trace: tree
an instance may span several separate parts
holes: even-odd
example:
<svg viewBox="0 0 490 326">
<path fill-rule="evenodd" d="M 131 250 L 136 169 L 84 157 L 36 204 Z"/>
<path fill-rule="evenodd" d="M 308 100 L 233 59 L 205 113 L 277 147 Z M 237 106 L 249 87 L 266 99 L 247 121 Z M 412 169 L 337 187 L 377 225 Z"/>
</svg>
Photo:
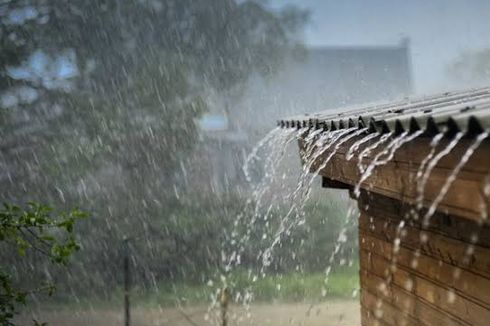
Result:
<svg viewBox="0 0 490 326">
<path fill-rule="evenodd" d="M 240 87 L 253 74 L 267 75 L 278 69 L 284 56 L 299 43 L 297 34 L 307 19 L 306 13 L 291 7 L 279 12 L 271 11 L 260 1 L 213 0 L 117 1 L 55 0 L 45 1 L 24 0 L 3 2 L 0 6 L 0 36 L 2 40 L 0 60 L 0 93 L 13 95 L 33 92 L 37 95 L 29 100 L 19 97 L 15 105 L 6 105 L 0 114 L 1 162 L 3 169 L 0 180 L 8 186 L 1 189 L 0 198 L 8 201 L 21 202 L 32 199 L 67 207 L 80 205 L 94 212 L 94 218 L 81 227 L 87 235 L 82 241 L 88 255 L 79 261 L 81 271 L 89 263 L 93 266 L 113 266 L 120 249 L 112 244 L 127 235 L 156 233 L 165 238 L 162 226 L 171 224 L 171 215 L 184 216 L 178 197 L 179 171 L 180 163 L 196 142 L 197 131 L 193 121 L 208 108 L 204 97 L 211 91 L 223 94 Z M 39 75 L 31 65 L 33 53 L 46 55 L 46 68 Z M 99 275 L 109 287 L 114 280 L 111 268 L 101 267 Z M 55 74 L 60 61 L 71 67 L 71 75 L 61 78 Z M 154 251 L 141 247 L 138 254 L 151 260 Z M 162 277 L 176 272 L 177 266 L 171 266 L 175 270 L 162 272 Z M 162 241 L 158 250 L 165 251 L 168 242 Z M 25 70 L 13 69 L 23 62 Z"/>
<path fill-rule="evenodd" d="M 23 258 L 28 254 L 41 255 L 54 264 L 66 265 L 71 255 L 80 248 L 74 236 L 74 226 L 77 221 L 87 215 L 76 208 L 68 213 L 53 214 L 52 209 L 47 206 L 36 203 L 29 203 L 25 210 L 18 206 L 6 204 L 0 211 L 0 246 L 11 252 L 17 251 L 18 256 Z M 12 325 L 11 320 L 18 311 L 18 305 L 26 305 L 26 299 L 29 294 L 37 292 L 47 292 L 50 296 L 54 290 L 54 284 L 47 283 L 39 286 L 40 280 L 36 279 L 30 283 L 37 284 L 37 288 L 26 289 L 26 281 L 21 285 L 14 284 L 11 268 L 0 267 L 0 325 Z M 1 260 L 6 263 L 5 259 L 11 258 L 9 263 L 13 263 L 12 254 Z"/>
</svg>

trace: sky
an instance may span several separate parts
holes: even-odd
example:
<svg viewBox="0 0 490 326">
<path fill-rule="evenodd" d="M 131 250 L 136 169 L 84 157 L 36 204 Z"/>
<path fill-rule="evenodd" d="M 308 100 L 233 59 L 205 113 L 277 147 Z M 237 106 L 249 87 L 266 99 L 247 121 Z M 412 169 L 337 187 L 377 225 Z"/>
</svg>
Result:
<svg viewBox="0 0 490 326">
<path fill-rule="evenodd" d="M 285 5 L 293 5 L 311 10 L 311 21 L 305 32 L 306 44 L 313 46 L 350 46 L 365 45 L 369 46 L 398 44 L 403 37 L 410 37 L 415 93 L 426 93 L 454 88 L 454 84 L 449 86 L 447 68 L 465 51 L 475 51 L 490 47 L 490 0 L 274 0 L 270 0 L 269 5 L 278 8 Z"/>
</svg>

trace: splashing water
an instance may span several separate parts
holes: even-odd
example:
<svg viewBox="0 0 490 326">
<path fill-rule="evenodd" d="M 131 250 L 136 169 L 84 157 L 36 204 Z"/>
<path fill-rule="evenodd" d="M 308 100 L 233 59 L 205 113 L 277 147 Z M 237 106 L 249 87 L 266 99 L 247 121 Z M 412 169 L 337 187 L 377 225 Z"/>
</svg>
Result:
<svg viewBox="0 0 490 326">
<path fill-rule="evenodd" d="M 459 142 L 462 137 L 463 137 L 464 133 L 462 132 L 458 132 L 448 145 L 436 155 L 428 161 L 426 170 L 425 170 L 421 179 L 420 180 L 420 187 L 417 188 L 421 191 L 418 194 L 417 205 L 417 209 L 421 209 L 423 204 L 424 196 L 424 190 L 427 182 L 432 171 L 438 163 L 442 158 L 450 153 Z"/>
<path fill-rule="evenodd" d="M 363 158 L 367 156 L 374 150 L 389 139 L 393 133 L 391 131 L 390 133 L 382 135 L 379 140 L 369 146 L 368 146 L 359 154 L 358 159 L 357 167 L 361 174 L 361 176 L 365 173 L 365 169 L 362 165 Z M 354 195 L 357 199 L 360 195 L 360 184 L 358 188 L 357 184 L 354 190 Z"/>
<path fill-rule="evenodd" d="M 222 290 L 230 285 L 228 279 L 233 269 L 241 265 L 242 255 L 246 247 L 245 244 L 250 241 L 252 231 L 257 220 L 260 216 L 260 213 L 266 193 L 270 191 L 274 180 L 278 178 L 277 169 L 285 156 L 286 150 L 289 144 L 307 131 L 307 128 L 299 129 L 292 129 L 275 128 L 262 139 L 256 145 L 246 159 L 243 167 L 243 171 L 251 186 L 249 198 L 246 202 L 243 211 L 235 217 L 229 236 L 223 244 L 221 257 L 224 267 L 224 275 L 219 275 L 219 282 L 210 282 L 218 286 L 215 290 L 208 308 L 207 318 L 217 324 L 219 320 L 219 314 L 214 313 L 219 310 L 219 303 L 217 299 Z M 250 287 L 245 287 L 243 291 L 236 293 L 235 302 L 242 302 L 246 319 L 250 317 L 250 304 L 253 300 L 253 294 Z M 255 164 L 260 162 L 263 169 L 263 175 L 261 180 L 255 184 L 252 182 L 251 171 Z M 239 231 L 241 227 L 244 227 L 246 233 Z M 244 318 L 237 315 L 232 318 Z"/>
<path fill-rule="evenodd" d="M 347 133 L 347 130 L 336 130 L 338 131 L 326 132 L 324 136 L 319 139 L 318 147 L 315 148 L 317 152 L 311 153 L 310 157 L 306 157 L 307 161 L 303 169 L 303 173 L 300 177 L 300 181 L 304 181 L 307 175 L 311 173 L 311 170 L 313 165 L 321 155 L 322 155 L 332 146 L 344 135 Z M 303 184 L 298 182 L 298 186 L 294 194 L 302 188 Z"/>
<path fill-rule="evenodd" d="M 379 146 L 385 142 L 392 136 L 393 132 L 391 132 L 381 136 L 380 139 L 371 145 L 367 147 L 359 154 L 358 159 L 358 163 L 357 165 L 360 172 L 363 173 L 365 169 L 362 164 L 363 159 Z"/>
<path fill-rule="evenodd" d="M 347 238 L 346 233 L 348 226 L 350 226 L 354 218 L 359 217 L 353 213 L 358 212 L 353 204 L 349 208 L 338 237 L 334 246 L 334 249 L 328 260 L 328 264 L 325 270 L 325 276 L 322 289 L 322 297 L 326 296 L 327 292 L 325 287 L 328 285 L 331 272 L 335 257 L 336 257 L 342 247 L 342 245 L 346 243 L 348 239 Z"/>
<path fill-rule="evenodd" d="M 283 131 L 284 130 L 280 127 L 276 127 L 276 128 L 270 131 L 264 138 L 260 140 L 247 157 L 243 166 L 243 171 L 245 175 L 246 180 L 250 183 L 252 181 L 250 175 L 250 164 L 251 164 L 253 160 L 257 160 L 259 159 L 257 155 L 258 151 L 262 148 L 266 146 L 272 139 L 276 139 Z"/>
<path fill-rule="evenodd" d="M 437 208 L 440 203 L 444 198 L 460 171 L 463 167 L 468 161 L 483 141 L 485 139 L 489 136 L 489 132 L 487 131 L 480 134 L 475 140 L 468 148 L 448 177 L 445 182 L 437 196 L 432 203 L 423 218 L 423 227 L 427 227 L 429 225 L 430 219 L 435 212 Z"/>
<path fill-rule="evenodd" d="M 336 145 L 334 149 L 329 155 L 324 162 L 315 172 L 315 175 L 319 174 L 321 170 L 323 170 L 328 164 L 331 159 L 337 152 L 341 145 L 343 144 L 354 137 L 358 136 L 367 131 L 368 129 L 369 128 L 364 128 L 357 131 L 353 133 L 349 134 L 352 131 L 356 129 L 357 128 L 349 128 L 341 135 L 350 134 L 346 137 L 345 137 L 340 141 Z"/>
<path fill-rule="evenodd" d="M 246 161 L 246 166 L 244 166 L 245 174 L 250 175 L 250 163 L 255 156 L 258 161 L 257 155 L 260 148 L 267 148 L 266 153 L 266 157 L 264 161 L 264 176 L 261 181 L 257 185 L 252 187 L 251 193 L 251 197 L 247 202 L 243 213 L 238 215 L 234 222 L 231 234 L 231 239 L 230 243 L 232 248 L 239 247 L 232 250 L 231 254 L 224 256 L 227 260 L 225 270 L 229 272 L 234 264 L 240 265 L 240 256 L 243 249 L 243 244 L 249 240 L 252 227 L 255 223 L 258 217 L 264 195 L 270 188 L 273 180 L 276 176 L 276 168 L 284 157 L 288 145 L 299 135 L 303 134 L 307 130 L 303 129 L 296 130 L 276 128 L 263 138 L 252 151 Z M 239 239 L 237 239 L 240 235 L 237 230 L 244 217 L 250 212 L 250 205 L 253 205 L 253 213 L 246 226 L 247 234 Z"/>
<path fill-rule="evenodd" d="M 324 169 L 343 143 L 367 130 L 363 129 L 353 133 L 352 132 L 358 128 L 352 128 L 338 130 L 330 133 L 332 136 L 323 147 L 319 147 L 314 155 L 308 160 L 307 169 L 304 169 L 297 186 L 291 198 L 292 203 L 287 213 L 281 218 L 279 227 L 275 234 L 272 242 L 269 247 L 265 249 L 261 255 L 262 259 L 262 273 L 271 263 L 272 253 L 275 247 L 281 242 L 282 234 L 289 233 L 291 229 L 298 225 L 304 224 L 304 207 L 309 197 L 310 189 L 317 174 Z M 311 177 L 309 177 L 310 171 L 312 166 L 321 155 L 334 145 L 335 145 L 332 151 L 323 162 L 316 170 Z"/>
<path fill-rule="evenodd" d="M 490 198 L 490 173 L 486 175 L 486 176 L 482 182 L 481 189 L 480 191 L 482 200 L 480 210 L 481 214 L 479 223 L 481 224 L 485 222 L 488 218 L 488 213 Z"/>
<path fill-rule="evenodd" d="M 476 232 L 471 235 L 470 242 L 472 242 L 466 246 L 465 253 L 463 260 L 463 264 L 467 265 L 470 263 L 475 247 L 475 245 L 478 241 L 480 237 L 480 234 L 482 230 L 482 226 L 488 218 L 488 211 L 490 199 L 490 173 L 485 176 L 482 182 L 480 192 L 481 197 L 480 210 L 480 218 L 477 222 L 480 227 Z"/>
<path fill-rule="evenodd" d="M 443 131 L 434 136 L 430 144 L 431 149 L 428 155 L 424 158 L 419 167 L 417 171 L 416 177 L 417 185 L 417 192 L 416 205 L 417 209 L 421 209 L 423 204 L 424 188 L 425 185 L 421 182 L 418 182 L 421 180 L 428 162 L 431 161 L 435 154 L 437 146 L 444 136 Z"/>
<path fill-rule="evenodd" d="M 392 147 L 388 156 L 383 160 L 377 160 L 376 165 L 377 166 L 386 164 L 393 159 L 394 156 L 397 150 L 403 145 L 412 141 L 424 133 L 423 129 L 418 131 L 410 135 L 404 133 L 404 136 L 399 139 Z"/>
<path fill-rule="evenodd" d="M 274 201 L 276 195 L 272 195 L 272 200 L 264 195 L 270 190 L 272 181 L 277 178 L 277 166 L 281 161 L 286 151 L 286 146 L 298 138 L 303 142 L 301 156 L 303 163 L 297 184 L 288 195 L 280 199 L 289 206 L 284 214 L 277 216 L 278 226 L 265 250 L 259 251 L 256 258 L 262 262 L 259 273 L 253 279 L 260 275 L 265 276 L 265 271 L 272 263 L 274 250 L 294 228 L 303 224 L 306 218 L 304 209 L 311 192 L 311 187 L 316 176 L 327 166 L 344 143 L 367 132 L 368 128 L 359 129 L 352 128 L 333 131 L 315 130 L 304 128 L 296 130 L 286 129 L 287 132 L 281 132 L 276 128 L 260 141 L 247 158 L 243 168 L 249 182 L 251 181 L 251 167 L 256 162 L 263 164 L 265 172 L 261 182 L 252 187 L 251 199 L 247 201 L 247 211 L 252 215 L 241 214 L 233 226 L 237 227 L 244 217 L 248 215 L 245 225 L 246 233 L 240 238 L 236 227 L 232 237 L 233 251 L 227 257 L 226 271 L 230 272 L 233 267 L 240 265 L 240 256 L 244 249 L 244 243 L 250 240 L 254 225 L 258 219 L 268 220 L 275 208 L 280 207 Z M 354 142 L 347 151 L 345 157 L 349 160 L 356 155 L 358 160 L 357 165 L 362 175 L 355 187 L 355 196 L 359 197 L 361 185 L 372 175 L 375 169 L 390 162 L 401 147 L 419 137 L 424 132 L 418 131 L 410 134 L 406 132 L 392 139 L 393 133 L 383 134 L 375 133 L 366 135 Z M 422 178 L 417 186 L 421 185 L 422 192 L 416 192 L 423 197 L 423 190 L 432 170 L 442 158 L 450 153 L 462 137 L 462 133 L 458 133 L 446 147 L 436 154 L 436 148 L 443 136 L 442 132 L 433 138 L 430 153 L 425 157 L 417 171 L 417 178 Z M 482 142 L 488 136 L 488 132 L 478 136 L 475 141 L 467 150 L 444 184 L 426 215 L 430 217 L 446 194 L 459 172 Z M 326 294 L 332 265 L 346 240 L 346 231 L 355 210 L 349 207 L 347 218 L 343 220 L 342 226 L 324 272 L 324 285 L 319 289 L 323 298 Z M 236 295 L 248 310 L 253 299 L 253 291 L 249 288 Z M 400 238 L 405 224 L 403 219 L 397 229 L 396 238 Z M 376 156 L 365 166 L 362 161 L 376 150 Z M 366 147 L 357 155 L 362 145 L 378 137 L 376 141 Z M 396 245 L 400 241 L 395 239 L 392 257 L 396 263 Z M 267 155 L 261 159 L 259 154 L 263 150 Z M 376 149 L 389 141 L 380 151 Z M 223 282 L 226 286 L 226 276 Z"/>
<path fill-rule="evenodd" d="M 363 182 L 367 180 L 372 174 L 375 168 L 386 164 L 392 160 L 397 150 L 404 144 L 409 142 L 413 140 L 422 134 L 424 130 L 419 130 L 411 135 L 407 132 L 402 133 L 402 134 L 394 139 L 386 146 L 384 150 L 378 153 L 364 171 L 354 189 L 354 196 L 359 197 L 360 193 L 360 189 Z M 386 155 L 386 159 L 381 159 L 381 158 Z"/>
<path fill-rule="evenodd" d="M 442 186 L 438 194 L 429 207 L 422 219 L 422 230 L 427 229 L 430 224 L 430 220 L 436 211 L 439 204 L 444 199 L 452 184 L 456 179 L 458 174 L 484 140 L 489 136 L 489 132 L 485 131 L 477 136 L 474 142 L 468 147 L 456 166 L 453 169 Z M 440 159 L 451 151 L 456 145 L 462 137 L 462 133 L 458 133 L 455 137 L 443 150 L 430 161 L 424 174 L 424 178 L 429 177 L 430 173 Z M 467 246 L 463 259 L 463 264 L 468 262 L 473 249 L 473 243 Z M 412 267 L 416 267 L 418 263 L 418 259 L 421 250 L 419 247 L 414 253 L 411 263 Z M 419 238 L 421 246 L 427 243 L 429 239 L 426 235 L 421 233 Z M 459 278 L 459 273 L 454 273 L 454 279 Z M 428 181 L 426 178 L 424 184 Z"/>
<path fill-rule="evenodd" d="M 311 172 L 312 165 L 316 162 L 319 157 L 323 154 L 334 144 L 336 145 L 332 151 L 312 174 L 310 178 L 307 183 L 306 187 L 302 184 L 298 184 L 298 191 L 302 189 L 306 192 L 309 192 L 314 181 L 316 176 L 319 175 L 322 170 L 327 167 L 328 164 L 333 157 L 338 151 L 341 145 L 353 138 L 360 135 L 369 129 L 368 128 L 364 128 L 352 133 L 350 133 L 356 129 L 355 127 L 337 131 L 336 137 L 332 137 L 331 141 L 325 147 L 320 149 L 315 155 L 312 155 L 308 169 L 304 170 L 305 175 L 301 176 L 301 180 L 307 180 L 307 177 Z M 302 195 L 302 197 L 307 199 L 308 193 Z"/>
<path fill-rule="evenodd" d="M 347 153 L 346 158 L 348 161 L 352 159 L 353 156 L 354 158 L 354 153 L 358 151 L 359 147 L 363 144 L 374 138 L 378 137 L 381 134 L 377 132 L 374 133 L 370 134 L 369 134 L 357 141 L 350 147 Z"/>
<path fill-rule="evenodd" d="M 305 161 L 302 168 L 302 174 L 299 180 L 303 180 L 303 175 L 309 174 L 312 166 L 315 162 L 317 158 L 321 156 L 332 144 L 334 138 L 336 137 L 336 133 L 327 131 L 325 132 L 322 130 L 317 130 L 318 134 L 323 133 L 313 144 L 312 140 L 306 139 L 305 145 L 306 149 L 302 156 Z M 315 132 L 315 136 L 317 135 Z"/>
<path fill-rule="evenodd" d="M 304 189 L 308 189 L 312 182 L 306 182 L 311 171 L 313 165 L 321 155 L 327 151 L 333 144 L 345 134 L 346 134 L 347 130 L 337 130 L 339 131 L 327 132 L 321 137 L 318 140 L 313 148 L 312 147 L 313 151 L 309 157 L 305 157 L 305 162 L 303 166 L 302 172 L 299 177 L 297 186 L 296 187 L 289 197 L 292 203 L 289 211 L 286 215 L 284 219 L 288 219 L 291 213 L 297 209 L 296 200 L 303 197 Z M 314 179 L 315 175 L 311 178 Z"/>
</svg>

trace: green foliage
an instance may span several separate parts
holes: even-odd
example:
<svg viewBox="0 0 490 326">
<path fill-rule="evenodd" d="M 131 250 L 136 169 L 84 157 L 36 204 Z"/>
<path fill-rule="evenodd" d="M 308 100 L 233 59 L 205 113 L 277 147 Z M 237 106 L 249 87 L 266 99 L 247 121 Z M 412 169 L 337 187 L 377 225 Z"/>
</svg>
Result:
<svg viewBox="0 0 490 326">
<path fill-rule="evenodd" d="M 87 215 L 76 208 L 68 213 L 61 213 L 54 217 L 52 215 L 52 209 L 46 205 L 30 202 L 25 210 L 16 205 L 4 204 L 4 208 L 0 212 L 0 241 L 16 244 L 19 256 L 25 256 L 27 250 L 35 250 L 44 254 L 48 257 L 55 263 L 66 264 L 68 259 L 71 254 L 79 249 L 73 234 L 74 223 Z M 67 236 L 65 239 L 60 239 L 56 234 L 61 228 Z"/>
<path fill-rule="evenodd" d="M 0 243 L 10 245 L 9 250 L 16 250 L 22 260 L 28 252 L 33 251 L 43 255 L 54 264 L 66 265 L 71 255 L 80 248 L 74 236 L 74 225 L 80 219 L 86 217 L 86 213 L 76 209 L 66 213 L 61 213 L 54 215 L 50 207 L 38 203 L 30 202 L 25 210 L 18 205 L 6 204 L 0 211 Z M 23 290 L 15 285 L 9 272 L 2 266 L 0 270 L 0 325 L 11 325 L 11 320 L 18 311 L 18 306 L 26 304 L 27 295 L 34 292 L 45 292 L 51 296 L 55 288 L 53 284 L 45 284 L 34 289 Z"/>
<path fill-rule="evenodd" d="M 325 269 L 336 245 L 339 245 L 339 252 L 333 257 L 332 265 L 341 264 L 347 264 L 357 259 L 357 230 L 355 221 L 347 221 L 347 203 L 333 195 L 308 203 L 304 208 L 305 222 L 295 226 L 291 232 L 283 232 L 279 244 L 274 248 L 272 260 L 268 270 L 275 273 L 286 273 L 293 270 L 314 273 Z M 246 243 L 244 252 L 241 259 L 243 264 L 248 267 L 252 267 L 262 264 L 258 254 L 268 247 L 280 226 L 281 219 L 287 212 L 288 206 L 270 213 L 270 218 L 266 221 L 257 220 L 252 232 L 250 240 Z M 238 234 L 245 234 L 248 227 L 246 223 L 238 230 Z M 340 232 L 345 232 L 346 239 L 340 242 L 338 240 Z"/>
<path fill-rule="evenodd" d="M 254 296 L 254 300 L 265 302 L 269 301 L 290 302 L 298 302 L 303 301 L 310 302 L 321 301 L 328 298 L 351 298 L 355 294 L 355 290 L 359 288 L 358 269 L 356 266 L 335 270 L 330 274 L 327 281 L 324 273 L 301 273 L 295 272 L 283 274 L 273 274 L 260 277 L 255 280 L 250 277 L 248 273 L 238 273 L 230 278 L 231 287 L 234 292 L 243 292 L 248 289 Z M 326 293 L 322 293 L 322 288 L 326 289 Z"/>
<path fill-rule="evenodd" d="M 219 279 L 221 274 L 225 274 L 223 256 L 228 251 L 229 239 L 237 216 L 244 211 L 245 199 L 231 195 L 218 197 L 201 194 L 187 196 L 166 206 L 164 211 L 154 211 L 152 223 L 145 225 L 145 231 L 140 233 L 128 233 L 128 241 L 132 278 L 135 286 L 142 292 L 151 292 L 157 290 L 172 293 L 172 286 L 201 284 L 210 279 Z M 266 274 L 273 275 L 296 273 L 305 275 L 316 274 L 320 275 L 329 265 L 336 266 L 342 265 L 346 268 L 357 261 L 357 236 L 355 223 L 348 223 L 346 237 L 332 263 L 328 262 L 337 244 L 340 230 L 345 226 L 346 208 L 342 201 L 330 199 L 320 203 L 307 205 L 305 209 L 306 219 L 304 224 L 295 228 L 273 251 L 273 264 L 265 270 Z M 121 268 L 124 255 L 121 239 L 117 239 L 114 234 L 106 233 L 99 238 L 85 237 L 81 239 L 84 249 L 71 266 L 70 271 L 57 273 L 51 272 L 64 286 L 64 291 L 57 291 L 54 301 L 63 302 L 71 298 L 63 293 L 77 293 L 78 297 L 90 300 L 97 298 L 110 301 L 118 294 L 112 290 L 123 285 Z M 263 233 L 273 234 L 278 227 L 272 216 L 267 227 L 260 220 L 251 230 L 252 237 L 245 245 L 239 268 L 249 270 L 259 276 L 263 261 L 257 259 L 258 253 L 270 244 L 271 238 L 262 239 Z M 90 232 L 94 232 L 93 228 L 94 222 L 80 226 L 83 233 L 83 227 L 91 227 Z M 103 253 L 95 257 L 91 252 L 100 252 L 100 247 L 104 248 Z M 103 269 L 91 268 L 98 264 L 107 267 Z M 238 233 L 244 235 L 246 230 L 239 229 Z M 111 245 L 107 246 L 111 239 L 115 239 Z M 165 283 L 169 289 L 162 289 Z M 280 217 L 279 211 L 275 217 Z"/>
<path fill-rule="evenodd" d="M 39 96 L 33 103 L 25 103 L 0 111 L 1 165 L 9 179 L 0 192 L 0 200 L 24 202 L 28 191 L 29 199 L 66 206 L 81 205 L 93 212 L 94 217 L 80 226 L 84 251 L 72 265 L 71 271 L 59 270 L 50 266 L 34 269 L 29 265 L 37 259 L 26 254 L 26 260 L 16 261 L 4 253 L 25 280 L 25 275 L 48 276 L 56 279 L 66 292 L 58 295 L 62 300 L 70 290 L 110 296 L 112 287 L 121 283 L 119 268 L 123 251 L 120 244 L 123 238 L 135 238 L 129 245 L 132 267 L 141 286 L 151 286 L 155 280 L 201 279 L 208 272 L 217 270 L 221 262 L 221 250 L 231 223 L 244 204 L 238 198 L 215 198 L 208 195 L 179 197 L 186 177 L 182 167 L 198 141 L 198 130 L 194 123 L 208 108 L 210 94 L 226 97 L 227 109 L 235 109 L 228 95 L 242 89 L 249 76 L 273 74 L 280 67 L 284 57 L 300 45 L 299 32 L 308 18 L 307 13 L 292 7 L 275 12 L 259 1 L 215 0 L 96 1 L 76 0 L 2 1 L 0 8 L 0 93 L 9 92 L 22 85 L 35 89 Z M 8 69 L 23 63 L 38 49 L 51 56 L 72 52 L 78 73 L 63 81 L 64 87 L 51 87 L 41 78 L 13 78 Z M 69 241 L 54 245 L 49 237 L 59 235 L 47 231 L 49 236 L 44 240 L 52 245 L 35 244 L 60 262 L 77 247 Z M 37 14 L 21 22 L 9 22 L 9 13 L 28 8 Z M 29 245 L 19 240 L 19 249 L 29 251 Z M 60 227 L 71 228 L 69 223 Z"/>
<path fill-rule="evenodd" d="M 234 296 L 248 292 L 253 293 L 254 302 L 317 302 L 329 299 L 348 299 L 356 297 L 359 287 L 358 266 L 353 266 L 339 270 L 334 270 L 330 275 L 327 283 L 325 286 L 325 275 L 321 273 L 299 273 L 271 274 L 253 280 L 249 273 L 245 271 L 236 271 L 229 276 L 228 285 Z M 165 282 L 159 283 L 157 289 L 152 291 L 134 291 L 135 304 L 146 306 L 169 306 L 181 304 L 208 304 L 216 292 L 216 284 L 198 284 L 178 281 L 173 283 Z M 327 290 L 325 294 L 321 290 L 323 285 Z"/>
<path fill-rule="evenodd" d="M 103 1 L 70 0 L 34 1 L 5 1 L 0 6 L 0 94 L 21 85 L 31 87 L 39 93 L 37 101 L 0 111 L 0 136 L 3 140 L 0 162 L 9 176 L 10 185 L 0 190 L 0 199 L 8 201 L 23 201 L 27 188 L 31 199 L 70 206 L 74 204 L 89 208 L 95 216 L 87 242 L 93 242 L 89 249 L 98 250 L 123 237 L 144 232 L 144 226 L 153 224 L 155 219 L 167 219 L 170 215 L 160 213 L 176 200 L 174 185 L 182 183 L 181 164 L 193 149 L 199 135 L 193 121 L 209 108 L 205 100 L 210 93 L 225 96 L 234 89 L 241 89 L 249 76 L 271 74 L 280 66 L 283 57 L 300 42 L 296 34 L 307 20 L 307 13 L 291 7 L 281 11 L 271 11 L 262 2 L 227 0 Z M 66 80 L 67 88 L 48 87 L 41 78 L 13 78 L 8 72 L 9 68 L 25 62 L 36 48 L 53 57 L 69 50 L 73 52 L 78 73 Z M 29 8 L 37 12 L 37 16 L 19 23 L 9 23 L 9 12 Z"/>
<path fill-rule="evenodd" d="M 292 272 L 281 274 L 268 274 L 254 280 L 246 270 L 237 270 L 228 276 L 228 285 L 234 297 L 239 293 L 243 295 L 246 291 L 253 293 L 253 302 L 307 302 L 312 303 L 332 299 L 349 299 L 356 298 L 360 287 L 358 265 L 336 269 L 330 273 L 327 284 L 325 284 L 325 274 L 320 272 L 312 273 L 304 273 Z M 166 307 L 182 305 L 208 305 L 216 295 L 216 291 L 221 283 L 211 283 L 205 279 L 199 282 L 192 282 L 188 280 L 176 280 L 172 281 L 162 280 L 150 289 L 135 286 L 131 294 L 133 305 L 140 307 Z M 110 290 L 114 293 L 109 300 L 105 299 L 101 300 L 90 296 L 81 298 L 76 303 L 70 298 L 61 302 L 49 302 L 42 306 L 43 310 L 84 309 L 89 309 L 93 307 L 118 308 L 123 304 L 123 288 L 117 287 Z M 326 293 L 321 292 L 322 287 L 326 288 Z"/>
</svg>

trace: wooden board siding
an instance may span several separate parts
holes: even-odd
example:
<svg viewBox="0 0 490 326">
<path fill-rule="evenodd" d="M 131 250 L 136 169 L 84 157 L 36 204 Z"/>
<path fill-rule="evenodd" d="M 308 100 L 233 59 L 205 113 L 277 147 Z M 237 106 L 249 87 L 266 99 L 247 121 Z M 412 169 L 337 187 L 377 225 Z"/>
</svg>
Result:
<svg viewBox="0 0 490 326">
<path fill-rule="evenodd" d="M 404 145 L 395 153 L 394 158 L 388 163 L 375 169 L 374 174 L 364 183 L 363 187 L 367 188 L 373 192 L 408 203 L 414 203 L 417 195 L 415 177 L 419 168 L 420 164 L 430 151 L 430 143 L 431 139 L 420 137 Z M 483 195 L 482 188 L 483 182 L 490 172 L 490 141 L 485 141 L 462 169 L 452 186 L 438 207 L 438 211 L 474 220 L 481 220 L 482 214 L 482 205 L 486 205 L 487 214 L 490 214 L 490 207 L 489 200 Z M 475 140 L 462 139 L 450 154 L 442 158 L 432 172 L 425 187 L 424 206 L 428 207 L 438 195 L 441 187 L 466 150 Z M 350 147 L 358 138 L 348 141 L 339 148 L 327 166 L 320 171 L 320 175 L 332 180 L 352 186 L 356 185 L 361 176 L 358 168 L 357 156 L 347 161 L 346 153 Z M 311 171 L 317 171 L 331 151 L 322 154 L 312 167 Z M 389 142 L 387 142 L 363 161 L 367 164 Z M 449 140 L 443 140 L 437 148 L 438 152 L 448 144 Z M 304 142 L 300 141 L 300 152 L 304 154 Z M 374 140 L 360 147 L 359 153 Z M 308 158 L 303 157 L 303 162 Z"/>
<path fill-rule="evenodd" d="M 402 233 L 397 227 L 413 207 L 382 195 L 363 192 L 359 200 L 360 215 L 359 224 L 360 268 L 362 317 L 362 325 L 490 325 L 490 239 L 486 236 L 490 233 L 488 225 L 479 225 L 475 222 L 455 216 L 450 216 L 438 213 L 432 219 L 428 229 L 421 228 L 420 221 L 406 220 Z M 394 254 L 396 234 L 403 234 L 396 254 Z M 477 242 L 471 243 L 472 234 L 477 232 L 481 234 Z M 428 241 L 422 246 L 420 242 L 421 235 L 428 236 Z M 459 226 L 459 230 L 454 230 L 448 223 Z M 467 248 L 473 248 L 468 253 Z"/>
<path fill-rule="evenodd" d="M 484 141 L 468 162 L 464 165 L 439 205 L 428 226 L 422 226 L 421 220 L 467 149 L 475 142 L 471 139 L 462 139 L 452 151 L 441 159 L 432 171 L 425 187 L 422 210 L 416 210 L 417 174 L 421 164 L 431 150 L 431 139 L 421 137 L 402 146 L 387 164 L 376 167 L 372 176 L 363 183 L 358 203 L 360 212 L 359 225 L 359 236 L 362 325 L 454 325 L 479 326 L 490 325 L 490 219 L 486 218 L 490 213 L 490 202 L 483 190 L 485 182 L 490 182 L 490 141 Z M 324 179 L 322 184 L 327 187 L 353 190 L 361 177 L 356 156 L 347 161 L 346 154 L 357 138 L 340 145 L 326 166 L 320 169 L 332 152 L 332 147 L 317 158 L 311 168 L 312 172 L 318 172 Z M 363 160 L 365 167 L 391 141 L 387 141 Z M 307 161 L 304 141 L 299 140 L 303 163 Z M 445 139 L 437 146 L 436 155 L 447 146 L 450 140 Z M 357 153 L 377 141 L 373 140 L 361 146 Z"/>
</svg>

